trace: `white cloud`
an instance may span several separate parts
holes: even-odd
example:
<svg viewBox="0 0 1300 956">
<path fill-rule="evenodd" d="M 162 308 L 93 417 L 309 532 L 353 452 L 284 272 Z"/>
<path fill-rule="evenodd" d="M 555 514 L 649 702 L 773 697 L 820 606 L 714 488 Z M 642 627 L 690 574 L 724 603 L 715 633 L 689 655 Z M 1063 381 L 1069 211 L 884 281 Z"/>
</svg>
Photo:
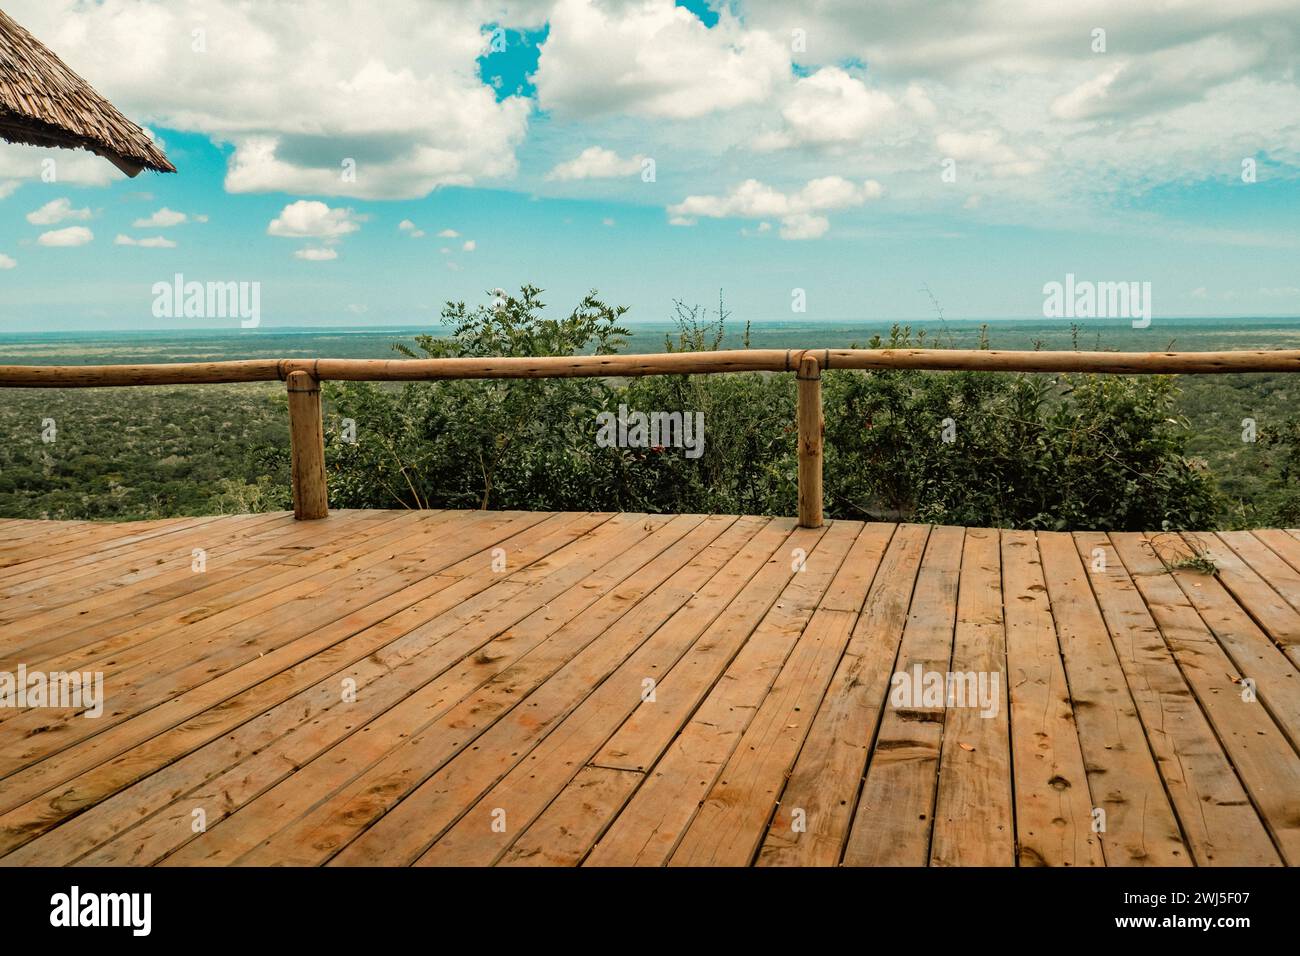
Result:
<svg viewBox="0 0 1300 956">
<path fill-rule="evenodd" d="M 56 182 L 63 185 L 102 186 L 127 178 L 121 172 L 100 157 L 85 151 L 40 148 L 19 144 L 7 144 L 0 142 L 0 181 L 13 183 L 8 191 L 25 181 L 42 180 L 47 183 Z M 21 16 L 12 2 L 5 7 L 16 19 Z M 4 187 L 0 187 L 0 197 L 7 194 Z M 28 23 L 23 17 L 19 22 Z"/>
<path fill-rule="evenodd" d="M 986 129 L 972 132 L 948 131 L 936 136 L 936 145 L 941 155 L 959 162 L 971 162 L 983 165 L 997 175 L 1022 176 L 1037 172 L 1042 166 L 1045 154 L 1040 148 L 1028 147 L 1022 152 L 1017 152 L 1003 142 L 1001 134 L 995 130 Z"/>
<path fill-rule="evenodd" d="M 114 241 L 114 245 L 135 246 L 145 248 L 175 248 L 177 244 L 173 241 L 163 236 L 148 237 L 139 239 L 123 234 L 118 234 Z"/>
<path fill-rule="evenodd" d="M 606 217 L 602 219 L 602 225 L 609 227 L 614 227 L 616 224 L 616 220 L 611 217 Z"/>
<path fill-rule="evenodd" d="M 476 240 L 466 240 L 462 246 L 462 250 L 466 252 L 473 252 L 476 248 Z"/>
<path fill-rule="evenodd" d="M 596 4 L 589 0 L 557 0 L 548 18 L 550 29 L 534 76 L 540 107 L 569 117 L 619 113 L 685 119 L 762 101 L 791 73 L 789 40 L 758 30 L 748 30 L 729 9 L 721 9 L 715 26 L 707 29 L 697 16 L 667 0 L 631 0 L 615 5 Z"/>
<path fill-rule="evenodd" d="M 565 181 L 598 178 L 612 178 L 640 172 L 642 157 L 621 158 L 616 152 L 599 146 L 591 146 L 573 159 L 559 164 L 547 174 L 546 179 Z"/>
<path fill-rule="evenodd" d="M 294 251 L 294 256 L 299 259 L 310 261 L 326 261 L 333 260 L 338 258 L 338 253 L 336 249 L 324 247 L 309 247 Z"/>
<path fill-rule="evenodd" d="M 189 217 L 185 213 L 172 210 L 164 206 L 148 217 L 135 220 L 133 224 L 136 228 L 169 228 L 189 221 Z"/>
<path fill-rule="evenodd" d="M 417 227 L 415 223 L 409 219 L 403 219 L 398 226 L 399 231 L 403 232 L 415 239 L 421 238 L 425 236 L 425 232 Z"/>
<path fill-rule="evenodd" d="M 251 4 L 238 0 L 175 0 L 166 4 L 135 0 L 108 0 L 90 5 L 77 0 L 15 0 L 4 8 L 132 118 L 185 132 L 196 132 L 233 147 L 225 183 L 231 192 L 285 191 L 290 193 L 371 198 L 417 198 L 444 184 L 464 185 L 516 172 L 515 149 L 526 132 L 530 103 L 517 95 L 498 102 L 495 91 L 479 77 L 476 60 L 485 47 L 484 24 L 498 20 L 502 13 L 498 0 L 430 4 L 421 0 L 385 0 L 383 4 L 341 5 L 333 0 Z M 535 14 L 514 4 L 509 25 L 533 25 Z M 194 29 L 203 28 L 206 52 L 194 52 L 190 38 Z M 355 176 L 345 176 L 344 160 L 355 160 Z"/>
<path fill-rule="evenodd" d="M 599 143 L 630 176 L 630 158 L 653 150 L 676 195 L 722 193 L 742 176 L 794 183 L 832 171 L 850 180 L 878 179 L 912 209 L 950 209 L 973 189 L 984 197 L 981 218 L 1037 220 L 1097 209 L 1125 191 L 1221 177 L 1244 156 L 1258 156 L 1287 179 L 1300 173 L 1300 74 L 1295 37 L 1300 34 L 1300 6 L 1292 0 L 1178 0 L 1173 6 L 1109 0 L 1057 5 L 1035 0 L 971 0 L 931 5 L 882 0 L 743 0 L 713 4 L 720 17 L 712 29 L 670 0 L 465 0 L 457 5 L 398 0 L 363 7 L 324 0 L 254 4 L 239 0 L 98 0 L 11 0 L 3 6 L 136 120 L 205 135 L 231 151 L 226 183 L 231 191 L 280 190 L 317 197 L 401 198 L 420 196 L 439 185 L 499 184 L 517 175 L 516 155 L 534 109 L 553 112 L 556 122 L 538 124 L 533 136 L 545 161 L 535 177 L 559 179 L 583 143 Z M 513 96 L 500 102 L 476 64 L 490 23 L 549 28 L 535 73 L 536 102 Z M 41 158 L 56 160 L 59 184 L 109 183 L 122 175 L 93 154 L 0 146 L 0 197 L 41 174 Z M 938 186 L 936 145 L 944 138 L 959 161 L 958 195 Z M 194 54 L 188 41 L 196 23 L 206 31 L 207 53 Z M 1092 29 L 1107 29 L 1109 51 L 1092 52 Z M 791 52 L 793 29 L 805 31 L 807 49 Z"/>
<path fill-rule="evenodd" d="M 746 25 L 785 36 L 794 28 L 806 30 L 808 50 L 800 62 L 826 64 L 852 57 L 870 64 L 873 70 L 898 77 L 960 77 L 965 80 L 991 74 L 1058 71 L 1075 64 L 1105 62 L 1108 57 L 1139 56 L 1177 48 L 1209 36 L 1219 36 L 1231 49 L 1256 51 L 1253 61 L 1283 69 L 1294 62 L 1293 30 L 1300 18 L 1300 10 L 1287 0 L 1239 0 L 1228 6 L 1214 0 L 1181 0 L 1176 5 L 1132 3 L 1128 0 L 1088 0 L 1078 3 L 1049 4 L 1036 0 L 970 0 L 946 6 L 940 16 L 930 4 L 899 4 L 894 0 L 855 0 L 851 3 L 780 0 L 743 0 Z M 1095 53 L 1091 31 L 1099 26 L 1107 30 L 1108 52 Z"/>
<path fill-rule="evenodd" d="M 883 195 L 883 187 L 873 179 L 857 184 L 835 175 L 809 181 L 801 190 L 787 195 L 754 179 L 746 180 L 724 196 L 693 195 L 668 208 L 671 225 L 691 225 L 699 218 L 735 218 L 758 219 L 777 218 L 781 221 L 780 236 L 786 239 L 804 239 L 821 237 L 829 227 L 829 220 L 817 213 L 858 206 Z"/>
<path fill-rule="evenodd" d="M 26 218 L 29 223 L 36 225 L 53 225 L 68 220 L 87 220 L 91 218 L 91 211 L 87 208 L 74 208 L 68 198 L 58 198 L 27 214 Z"/>
<path fill-rule="evenodd" d="M 755 145 L 760 149 L 774 149 L 803 144 L 818 145 L 843 144 L 859 141 L 896 113 L 899 105 L 888 94 L 868 87 L 864 82 L 838 67 L 830 66 L 798 80 L 786 98 L 781 113 L 786 128 L 759 137 Z"/>
<path fill-rule="evenodd" d="M 830 222 L 826 217 L 802 213 L 797 213 L 783 218 L 779 233 L 781 238 L 793 240 L 820 238 L 829 228 Z"/>
<path fill-rule="evenodd" d="M 267 231 L 269 235 L 290 238 L 305 238 L 335 241 L 361 228 L 352 209 L 346 208 L 331 208 L 321 201 L 298 200 L 284 207 L 280 214 L 270 222 Z"/>
<path fill-rule="evenodd" d="M 37 241 L 41 246 L 56 247 L 74 247 L 83 245 L 93 240 L 93 234 L 90 229 L 82 226 L 72 226 L 61 229 L 48 231 L 41 234 Z"/>
<path fill-rule="evenodd" d="M 458 238 L 460 234 L 455 230 L 448 228 L 449 229 L 444 229 L 437 234 L 439 238 Z"/>
<path fill-rule="evenodd" d="M 6 270 L 15 268 L 17 264 L 16 260 L 9 256 L 4 254 L 0 254 L 0 270 Z"/>
</svg>

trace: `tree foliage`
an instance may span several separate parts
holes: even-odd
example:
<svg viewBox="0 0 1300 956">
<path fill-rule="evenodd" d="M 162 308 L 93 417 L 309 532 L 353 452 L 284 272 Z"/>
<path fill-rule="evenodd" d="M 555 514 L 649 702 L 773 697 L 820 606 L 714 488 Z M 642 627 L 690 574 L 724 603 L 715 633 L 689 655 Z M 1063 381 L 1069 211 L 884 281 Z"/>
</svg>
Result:
<svg viewBox="0 0 1300 956">
<path fill-rule="evenodd" d="M 795 392 L 791 376 L 739 372 L 731 375 L 659 376 L 627 379 L 540 379 L 411 383 L 396 389 L 368 383 L 337 383 L 327 391 L 336 415 L 357 421 L 359 441 L 351 445 L 332 427 L 330 449 L 331 500 L 346 507 L 467 507 L 791 514 L 796 501 Z M 1172 413 L 1178 386 L 1172 377 L 831 371 L 825 374 L 827 513 L 833 517 L 878 518 L 1032 528 L 1158 529 L 1211 527 L 1220 505 L 1213 479 L 1201 463 L 1186 454 L 1187 424 Z M 589 294 L 565 320 L 544 319 L 539 289 L 529 287 L 476 309 L 450 302 L 443 315 L 451 334 L 421 337 L 407 356 L 567 355 L 616 352 L 626 331 L 617 324 L 624 311 Z M 687 458 L 679 448 L 598 447 L 597 416 L 620 408 L 705 414 L 705 448 L 701 458 Z M 698 308 L 677 304 L 678 333 L 664 343 L 669 350 L 711 350 L 722 341 L 726 312 L 721 302 L 712 319 Z M 899 327 L 889 340 L 869 346 L 911 347 L 928 343 Z"/>
</svg>

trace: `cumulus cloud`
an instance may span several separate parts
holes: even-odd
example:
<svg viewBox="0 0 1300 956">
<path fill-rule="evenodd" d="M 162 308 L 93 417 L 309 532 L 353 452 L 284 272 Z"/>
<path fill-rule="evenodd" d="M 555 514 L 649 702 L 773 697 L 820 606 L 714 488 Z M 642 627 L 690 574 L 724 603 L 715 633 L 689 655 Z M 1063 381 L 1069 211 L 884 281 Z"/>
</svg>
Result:
<svg viewBox="0 0 1300 956">
<path fill-rule="evenodd" d="M 61 229 L 48 231 L 41 234 L 37 241 L 41 246 L 56 247 L 74 247 L 83 245 L 93 240 L 93 232 L 88 228 L 81 226 L 72 226 Z"/>
<path fill-rule="evenodd" d="M 335 241 L 359 229 L 359 224 L 353 210 L 349 208 L 332 208 L 320 201 L 299 200 L 285 206 L 279 215 L 269 223 L 267 231 L 268 235 L 292 238 Z"/>
<path fill-rule="evenodd" d="M 19 144 L 0 144 L 0 199 L 25 181 L 57 182 L 61 184 L 83 186 L 103 186 L 126 178 L 121 172 L 100 157 L 85 151 L 40 148 Z M 20 14 L 10 2 L 5 8 L 17 18 Z"/>
<path fill-rule="evenodd" d="M 668 208 L 671 223 L 678 225 L 691 225 L 700 218 L 734 218 L 757 219 L 778 218 L 781 224 L 780 234 L 783 239 L 804 239 L 820 237 L 829 229 L 829 220 L 819 213 L 858 206 L 883 195 L 883 187 L 874 180 L 855 183 L 838 176 L 827 176 L 810 181 L 795 193 L 783 193 L 754 179 L 744 181 L 724 196 L 694 195 Z"/>
<path fill-rule="evenodd" d="M 642 157 L 638 156 L 623 158 L 613 151 L 599 146 L 592 146 L 584 150 L 574 159 L 558 164 L 548 173 L 546 178 L 552 180 L 576 180 L 598 178 L 612 178 L 636 173 L 641 169 Z"/>
<path fill-rule="evenodd" d="M 398 226 L 399 230 L 414 239 L 425 237 L 425 232 L 417 227 L 415 223 L 409 219 L 403 219 Z"/>
<path fill-rule="evenodd" d="M 309 261 L 326 261 L 333 260 L 338 258 L 338 253 L 336 249 L 324 247 L 309 247 L 301 249 L 295 251 L 294 256 L 299 259 Z"/>
<path fill-rule="evenodd" d="M 53 225 L 68 220 L 87 220 L 91 218 L 91 211 L 87 208 L 74 208 L 68 198 L 58 198 L 27 214 L 26 218 L 29 223 L 36 225 Z"/>
<path fill-rule="evenodd" d="M 896 101 L 888 94 L 868 87 L 864 82 L 841 68 L 833 66 L 824 68 L 797 81 L 785 100 L 781 113 L 785 125 L 784 129 L 759 137 L 756 146 L 760 149 L 774 149 L 804 144 L 819 145 L 842 144 L 859 141 L 899 110 Z"/>
<path fill-rule="evenodd" d="M 175 248 L 177 244 L 173 241 L 163 236 L 148 237 L 137 239 L 124 234 L 118 234 L 114 240 L 114 245 L 131 246 L 146 248 Z"/>
<path fill-rule="evenodd" d="M 789 41 L 761 30 L 746 29 L 738 17 L 726 8 L 720 10 L 718 22 L 710 29 L 689 11 L 666 0 L 632 0 L 612 6 L 584 0 L 557 0 L 550 13 L 548 38 L 542 47 L 535 79 L 540 107 L 565 115 L 589 116 L 618 113 L 682 119 L 763 101 L 790 73 Z"/>
<path fill-rule="evenodd" d="M 484 25 L 500 17 L 501 3 L 484 0 L 453 4 L 387 0 L 383 4 L 341 5 L 331 0 L 251 4 L 238 0 L 176 0 L 165 5 L 141 0 L 106 0 L 92 5 L 76 0 L 16 0 L 5 9 L 133 118 L 233 145 L 225 185 L 232 192 L 278 191 L 369 198 L 416 198 L 444 184 L 467 185 L 488 178 L 512 175 L 516 168 L 515 149 L 526 133 L 530 103 L 518 95 L 502 99 L 479 76 L 476 61 L 485 48 Z M 519 19 L 535 16 L 524 8 Z"/>
<path fill-rule="evenodd" d="M 15 268 L 17 264 L 16 260 L 9 256 L 4 254 L 0 254 L 0 270 L 6 270 Z"/>
<path fill-rule="evenodd" d="M 191 219 L 187 214 L 170 209 L 164 206 L 148 217 L 135 220 L 133 224 L 136 228 L 168 228 L 185 223 Z M 196 217 L 195 221 L 202 221 L 207 217 Z"/>
<path fill-rule="evenodd" d="M 466 240 L 462 246 L 462 250 L 466 252 L 472 252 L 476 250 L 476 240 Z"/>
<path fill-rule="evenodd" d="M 436 235 L 441 238 L 458 238 L 460 234 L 452 229 L 448 228 L 441 231 Z"/>
<path fill-rule="evenodd" d="M 1174 6 L 1117 0 L 1055 5 L 1036 0 L 936 0 L 937 5 L 880 0 L 745 0 L 711 4 L 718 17 L 712 28 L 671 0 L 468 0 L 455 4 L 394 0 L 365 7 L 322 0 L 252 4 L 239 0 L 99 0 L 9 0 L 4 7 L 135 119 L 206 136 L 230 150 L 225 186 L 232 191 L 280 190 L 310 197 L 411 198 L 442 185 L 498 184 L 517 175 L 516 154 L 537 108 L 556 116 L 535 133 L 604 152 L 555 154 L 536 179 L 601 181 L 600 172 L 632 175 L 631 159 L 651 143 L 679 193 L 720 193 L 742 174 L 772 181 L 777 164 L 789 183 L 833 171 L 851 180 L 877 178 L 918 208 L 955 198 L 936 188 L 936 149 L 978 177 L 984 215 L 1032 214 L 1159 181 L 1215 178 L 1243 156 L 1265 155 L 1288 178 L 1300 171 L 1299 5 L 1287 0 L 1181 0 Z M 489 24 L 548 29 L 533 75 L 537 98 L 500 97 L 479 71 Z M 43 157 L 57 161 L 59 183 L 111 182 L 122 175 L 90 153 L 0 148 L 0 198 L 41 173 Z M 1108 50 L 1094 53 L 1093 29 L 1107 30 Z M 190 48 L 195 28 L 203 30 L 205 52 Z M 786 231 L 806 233 L 814 227 L 800 222 Z"/>
</svg>

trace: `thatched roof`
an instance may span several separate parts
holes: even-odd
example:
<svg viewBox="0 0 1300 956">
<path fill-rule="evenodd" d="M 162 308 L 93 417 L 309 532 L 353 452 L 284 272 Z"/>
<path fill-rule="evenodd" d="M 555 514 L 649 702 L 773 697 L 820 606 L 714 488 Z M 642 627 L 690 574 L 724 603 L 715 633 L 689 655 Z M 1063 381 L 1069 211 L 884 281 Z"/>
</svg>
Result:
<svg viewBox="0 0 1300 956">
<path fill-rule="evenodd" d="M 129 176 L 136 176 L 143 167 L 166 173 L 177 171 L 143 130 L 118 111 L 31 34 L 0 10 L 0 139 L 45 147 L 85 148 L 103 156 Z"/>
</svg>

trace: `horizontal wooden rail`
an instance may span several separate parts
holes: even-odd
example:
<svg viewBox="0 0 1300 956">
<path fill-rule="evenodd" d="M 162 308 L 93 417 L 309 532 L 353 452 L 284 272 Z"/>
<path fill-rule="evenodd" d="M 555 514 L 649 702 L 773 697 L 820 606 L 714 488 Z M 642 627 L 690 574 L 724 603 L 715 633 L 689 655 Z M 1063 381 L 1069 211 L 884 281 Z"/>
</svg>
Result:
<svg viewBox="0 0 1300 956">
<path fill-rule="evenodd" d="M 897 369 L 1067 373 L 1184 374 L 1300 372 L 1300 350 L 1154 353 L 916 349 L 763 349 L 653 354 L 546 357 L 489 357 L 403 360 L 273 359 L 204 363 L 86 366 L 0 366 L 0 387 L 75 388 L 286 381 L 289 397 L 294 513 L 301 520 L 326 517 L 328 510 L 319 381 L 397 381 L 579 377 L 622 377 L 664 374 L 709 374 L 743 372 L 796 372 L 798 381 L 798 436 L 799 524 L 815 528 L 822 523 L 822 431 L 821 371 L 840 369 L 875 370 Z"/>
<path fill-rule="evenodd" d="M 928 349 L 759 349 L 685 353 L 506 358 L 493 357 L 379 360 L 329 359 L 265 359 L 203 363 L 78 366 L 0 366 L 0 387 L 106 387 L 284 381 L 295 371 L 305 372 L 318 381 L 416 381 L 420 380 L 577 377 L 620 377 L 665 374 L 710 374 L 753 371 L 795 372 L 805 354 L 816 358 L 822 371 L 840 369 L 881 370 L 887 369 L 1105 373 L 1118 374 L 1207 374 L 1237 372 L 1300 372 L 1300 350 L 1200 352 L 1161 352 L 1013 351 Z"/>
</svg>

